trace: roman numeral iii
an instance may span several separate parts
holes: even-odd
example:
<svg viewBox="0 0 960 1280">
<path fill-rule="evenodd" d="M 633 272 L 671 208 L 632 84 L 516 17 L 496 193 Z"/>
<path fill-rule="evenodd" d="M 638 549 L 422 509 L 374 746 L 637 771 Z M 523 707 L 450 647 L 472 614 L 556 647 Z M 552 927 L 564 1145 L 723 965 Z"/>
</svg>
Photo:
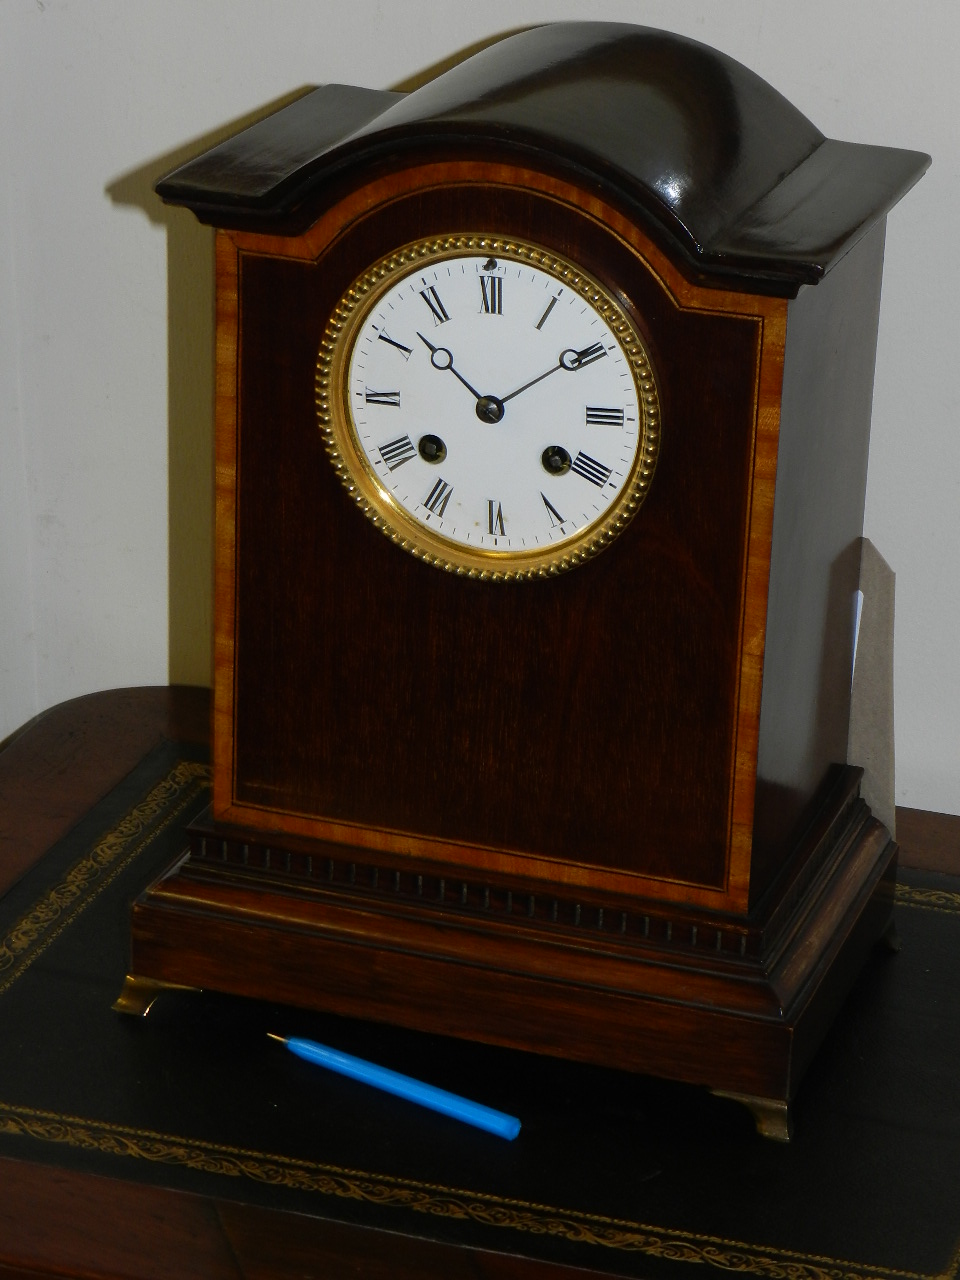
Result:
<svg viewBox="0 0 960 1280">
<path fill-rule="evenodd" d="M 585 407 L 585 419 L 586 425 L 594 425 L 624 427 L 624 410 L 620 408 L 613 408 L 590 406 Z"/>
</svg>

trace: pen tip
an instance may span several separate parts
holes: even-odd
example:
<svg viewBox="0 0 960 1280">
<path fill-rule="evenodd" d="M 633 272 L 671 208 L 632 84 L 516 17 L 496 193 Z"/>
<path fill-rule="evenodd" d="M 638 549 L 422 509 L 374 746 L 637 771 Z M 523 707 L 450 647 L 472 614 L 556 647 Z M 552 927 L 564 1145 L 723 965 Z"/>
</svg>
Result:
<svg viewBox="0 0 960 1280">
<path fill-rule="evenodd" d="M 267 1033 L 268 1037 L 283 1044 L 288 1043 L 287 1038 L 277 1035 L 273 1033 Z"/>
</svg>

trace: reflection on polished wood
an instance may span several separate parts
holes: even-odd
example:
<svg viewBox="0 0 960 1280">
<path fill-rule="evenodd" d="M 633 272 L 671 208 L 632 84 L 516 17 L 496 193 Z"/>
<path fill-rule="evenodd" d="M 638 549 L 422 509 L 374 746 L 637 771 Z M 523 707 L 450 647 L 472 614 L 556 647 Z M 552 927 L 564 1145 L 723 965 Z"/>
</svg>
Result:
<svg viewBox="0 0 960 1280">
<path fill-rule="evenodd" d="M 960 816 L 899 806 L 896 812 L 897 838 L 901 848 L 901 865 L 950 874 L 960 874 Z"/>
<path fill-rule="evenodd" d="M 152 749 L 164 739 L 206 745 L 210 743 L 210 691 L 206 688 L 157 686 L 109 690 L 72 699 L 40 714 L 8 739 L 0 751 L 0 893 L 4 892 L 21 876 L 101 798 L 109 792 Z"/>
</svg>

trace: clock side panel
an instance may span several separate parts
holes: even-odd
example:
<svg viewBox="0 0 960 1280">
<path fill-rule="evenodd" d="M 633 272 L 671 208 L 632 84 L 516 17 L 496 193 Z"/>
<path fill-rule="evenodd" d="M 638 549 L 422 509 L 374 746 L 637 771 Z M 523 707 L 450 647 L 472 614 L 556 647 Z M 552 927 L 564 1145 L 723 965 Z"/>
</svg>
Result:
<svg viewBox="0 0 960 1280">
<path fill-rule="evenodd" d="M 783 868 L 783 851 L 791 848 L 815 812 L 838 766 L 847 762 L 853 652 L 854 593 L 858 589 L 880 299 L 885 224 L 881 220 L 816 288 L 806 288 L 789 304 L 760 727 L 751 900 L 757 901 Z"/>
<path fill-rule="evenodd" d="M 684 310 L 624 245 L 572 211 L 546 221 L 543 205 L 528 193 L 496 196 L 454 190 L 431 200 L 419 195 L 363 218 L 313 263 L 250 253 L 241 254 L 236 535 L 236 612 L 233 630 L 231 802 L 266 829 L 311 819 L 379 833 L 379 846 L 411 851 L 437 841 L 547 860 L 559 878 L 621 872 L 661 881 L 663 896 L 680 896 L 687 884 L 723 891 L 727 880 L 741 659 L 743 597 L 762 327 L 755 318 Z M 650 495 L 627 531 L 592 562 L 547 581 L 496 583 L 465 580 L 423 564 L 389 542 L 356 508 L 325 457 L 314 406 L 314 370 L 320 337 L 339 296 L 379 252 L 424 235 L 479 226 L 564 249 L 605 282 L 615 282 L 649 343 L 660 390 L 665 435 Z"/>
</svg>

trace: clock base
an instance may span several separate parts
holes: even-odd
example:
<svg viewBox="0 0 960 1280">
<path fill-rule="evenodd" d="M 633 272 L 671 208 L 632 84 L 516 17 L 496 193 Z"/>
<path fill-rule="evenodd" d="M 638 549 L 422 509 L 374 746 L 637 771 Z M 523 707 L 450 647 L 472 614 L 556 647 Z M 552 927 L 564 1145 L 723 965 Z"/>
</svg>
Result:
<svg viewBox="0 0 960 1280">
<path fill-rule="evenodd" d="M 144 1013 L 163 986 L 199 988 L 322 1010 L 704 1085 L 750 1106 L 762 1134 L 785 1141 L 789 1135 L 789 1104 L 813 1054 L 875 943 L 890 934 L 898 847 L 859 796 L 860 769 L 844 768 L 776 894 L 749 916 L 735 916 L 646 900 L 574 901 L 569 886 L 514 880 L 482 883 L 462 870 L 358 849 L 199 821 L 190 830 L 190 850 L 133 905 L 131 976 L 116 1007 L 124 1013 Z"/>
</svg>

